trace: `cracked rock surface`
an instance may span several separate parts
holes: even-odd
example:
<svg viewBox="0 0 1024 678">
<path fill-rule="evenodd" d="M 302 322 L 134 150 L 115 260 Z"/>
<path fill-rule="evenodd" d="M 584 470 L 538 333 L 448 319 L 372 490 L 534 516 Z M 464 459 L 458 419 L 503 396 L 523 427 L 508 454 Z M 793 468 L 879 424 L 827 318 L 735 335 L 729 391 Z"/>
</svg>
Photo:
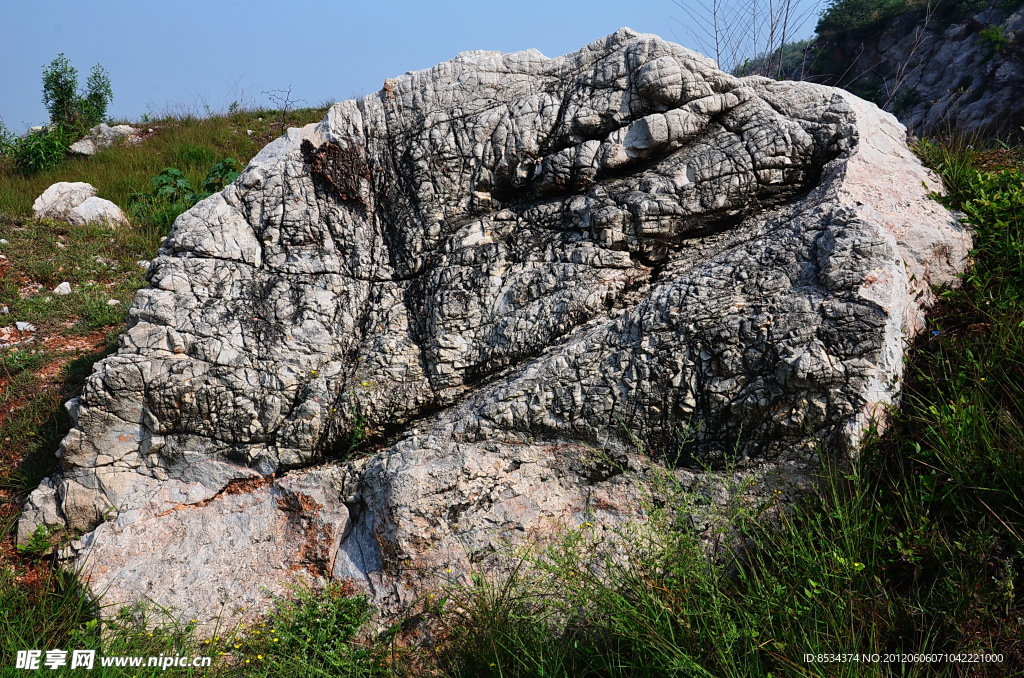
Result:
<svg viewBox="0 0 1024 678">
<path fill-rule="evenodd" d="M 62 469 L 32 494 L 18 528 L 23 540 L 40 524 L 83 532 L 72 550 L 88 581 L 113 606 L 150 600 L 187 619 L 256 614 L 294 577 L 352 579 L 385 611 L 395 611 L 440 578 L 456 578 L 505 543 L 544 538 L 564 526 L 625 521 L 641 514 L 645 482 L 666 466 L 689 484 L 720 474 L 746 474 L 753 496 L 803 483 L 821 454 L 854 450 L 871 418 L 898 395 L 905 342 L 920 329 L 933 285 L 953 283 L 965 264 L 970 235 L 925 193 L 940 186 L 905 147 L 905 130 L 891 116 L 840 90 L 810 84 L 728 76 L 704 56 L 625 28 L 572 54 L 550 60 L 537 52 L 468 52 L 433 68 L 387 80 L 379 93 L 334 105 L 321 123 L 292 131 L 263 149 L 234 184 L 181 216 L 148 272 L 149 286 L 138 293 L 118 352 L 99 363 L 80 397 L 68 405 L 76 424 L 59 447 Z"/>
</svg>

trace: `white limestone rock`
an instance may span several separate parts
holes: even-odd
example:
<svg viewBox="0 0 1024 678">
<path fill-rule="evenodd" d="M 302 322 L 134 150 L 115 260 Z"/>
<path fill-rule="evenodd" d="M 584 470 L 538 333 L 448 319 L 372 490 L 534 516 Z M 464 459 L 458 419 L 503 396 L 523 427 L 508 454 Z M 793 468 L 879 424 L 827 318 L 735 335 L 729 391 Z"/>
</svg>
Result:
<svg viewBox="0 0 1024 678">
<path fill-rule="evenodd" d="M 58 182 L 48 187 L 33 203 L 33 215 L 37 218 L 47 218 L 55 220 L 66 220 L 71 211 L 96 194 L 96 188 L 85 182 Z"/>
<path fill-rule="evenodd" d="M 108 200 L 96 197 L 90 197 L 70 211 L 67 216 L 66 221 L 73 225 L 82 225 L 90 223 L 106 223 L 110 225 L 128 225 L 128 219 L 121 209 L 114 203 Z"/>
<path fill-rule="evenodd" d="M 86 137 L 72 144 L 69 149 L 73 152 L 85 155 L 92 155 L 99 151 L 123 140 L 137 136 L 142 131 L 129 125 L 108 126 L 104 122 L 90 129 Z"/>
</svg>

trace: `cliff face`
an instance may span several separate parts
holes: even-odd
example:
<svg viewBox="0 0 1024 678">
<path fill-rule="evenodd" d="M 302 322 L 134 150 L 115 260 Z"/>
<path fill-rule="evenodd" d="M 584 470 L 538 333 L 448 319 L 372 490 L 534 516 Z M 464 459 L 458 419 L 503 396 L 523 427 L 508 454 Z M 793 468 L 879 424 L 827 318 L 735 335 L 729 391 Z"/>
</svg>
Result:
<svg viewBox="0 0 1024 678">
<path fill-rule="evenodd" d="M 940 134 L 953 130 L 968 134 L 976 132 L 1007 139 L 1020 137 L 1024 111 L 1024 4 L 1018 2 L 1015 7 L 1003 4 L 951 23 L 937 14 L 921 12 L 903 16 L 878 29 L 856 31 L 818 40 L 808 48 L 804 65 L 790 77 L 843 87 L 893 113 L 915 134 Z"/>
</svg>

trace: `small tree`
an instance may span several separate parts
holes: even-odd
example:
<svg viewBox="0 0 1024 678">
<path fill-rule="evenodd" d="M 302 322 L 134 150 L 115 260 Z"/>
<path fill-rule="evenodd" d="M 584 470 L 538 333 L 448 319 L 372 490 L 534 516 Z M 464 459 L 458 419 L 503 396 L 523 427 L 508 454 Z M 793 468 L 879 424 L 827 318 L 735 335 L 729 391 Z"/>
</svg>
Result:
<svg viewBox="0 0 1024 678">
<path fill-rule="evenodd" d="M 76 119 L 78 79 L 77 72 L 62 52 L 48 66 L 43 68 L 43 96 L 42 101 L 49 113 L 51 125 L 60 126 L 70 126 Z"/>
<path fill-rule="evenodd" d="M 106 117 L 107 109 L 113 97 L 109 74 L 100 64 L 94 65 L 87 80 L 87 88 L 84 93 L 79 90 L 77 71 L 62 52 L 47 66 L 43 68 L 43 102 L 49 112 L 51 125 L 70 131 L 82 131 L 99 123 Z"/>
<path fill-rule="evenodd" d="M 98 63 L 92 67 L 87 82 L 87 89 L 83 104 L 84 112 L 89 119 L 88 126 L 92 126 L 101 122 L 107 117 L 107 110 L 113 98 L 112 89 L 109 74 L 103 66 Z"/>
</svg>

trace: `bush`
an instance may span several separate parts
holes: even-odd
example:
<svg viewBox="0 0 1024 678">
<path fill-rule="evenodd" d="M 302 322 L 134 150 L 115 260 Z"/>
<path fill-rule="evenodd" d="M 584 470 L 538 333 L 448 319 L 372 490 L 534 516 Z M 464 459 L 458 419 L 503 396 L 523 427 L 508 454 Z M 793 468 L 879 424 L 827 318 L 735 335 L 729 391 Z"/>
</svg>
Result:
<svg viewBox="0 0 1024 678">
<path fill-rule="evenodd" d="M 986 46 L 993 53 L 998 53 L 1009 43 L 1009 39 L 1005 34 L 1003 26 L 990 25 L 978 32 L 978 42 Z"/>
<path fill-rule="evenodd" d="M 819 21 L 815 31 L 820 35 L 826 35 L 871 29 L 889 21 L 913 8 L 912 4 L 906 0 L 830 0 Z"/>
<path fill-rule="evenodd" d="M 0 156 L 9 155 L 17 138 L 7 127 L 0 118 Z"/>
<path fill-rule="evenodd" d="M 77 71 L 62 52 L 43 70 L 43 102 L 50 114 L 50 123 L 48 127 L 40 131 L 30 133 L 22 138 L 15 138 L 0 121 L 0 155 L 10 155 L 14 160 L 15 167 L 23 174 L 33 174 L 50 169 L 60 164 L 68 153 L 70 144 L 89 129 L 105 119 L 108 107 L 113 97 L 109 74 L 99 63 L 93 67 L 87 81 L 87 89 L 83 92 L 79 91 Z"/>
<path fill-rule="evenodd" d="M 930 11 L 932 17 L 929 26 L 934 29 L 943 30 L 953 23 L 963 21 L 992 5 L 991 0 L 942 0 L 930 2 L 926 0 L 830 0 L 820 18 L 816 30 L 819 36 L 830 37 L 849 32 L 860 32 L 877 28 L 897 17 L 906 14 L 924 15 Z"/>
<path fill-rule="evenodd" d="M 70 138 L 66 130 L 60 127 L 53 127 L 30 133 L 24 137 L 16 140 L 11 144 L 9 153 L 14 160 L 15 167 L 24 174 L 33 174 L 50 169 L 60 164 L 69 151 Z"/>
</svg>

